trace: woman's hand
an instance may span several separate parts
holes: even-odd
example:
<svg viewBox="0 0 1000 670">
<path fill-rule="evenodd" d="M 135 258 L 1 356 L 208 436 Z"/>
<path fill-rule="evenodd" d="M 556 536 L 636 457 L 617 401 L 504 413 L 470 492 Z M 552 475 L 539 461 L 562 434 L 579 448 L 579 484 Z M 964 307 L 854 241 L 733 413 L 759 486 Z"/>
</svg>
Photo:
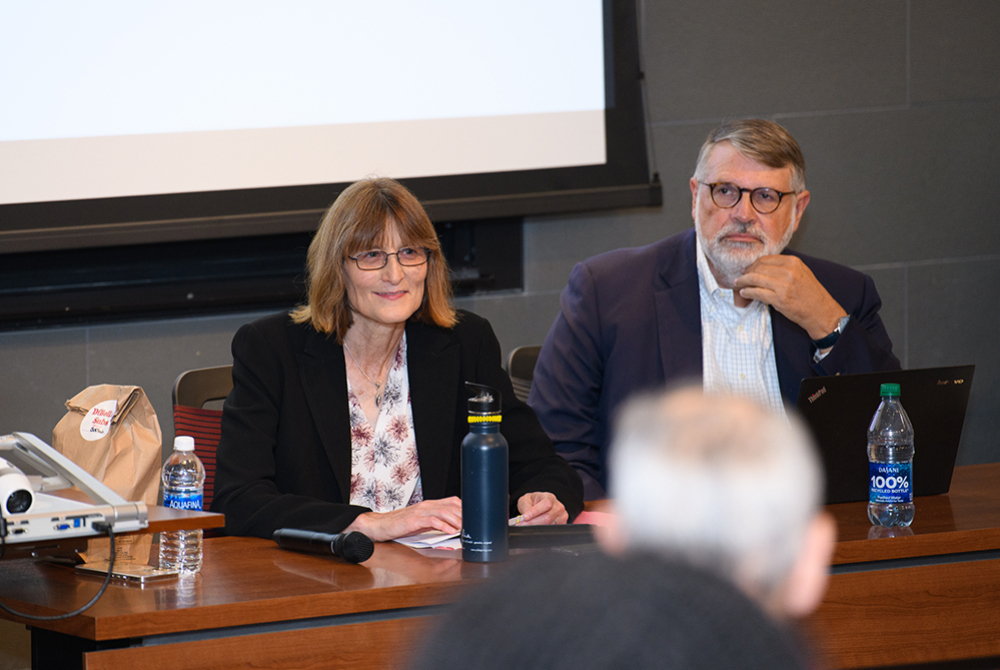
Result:
<svg viewBox="0 0 1000 670">
<path fill-rule="evenodd" d="M 518 500 L 517 507 L 523 518 L 522 524 L 534 525 L 563 524 L 568 523 L 568 513 L 563 505 L 554 494 L 547 492 L 535 492 L 525 494 Z"/>
<path fill-rule="evenodd" d="M 343 532 L 357 531 L 366 535 L 374 541 L 387 541 L 434 530 L 442 531 L 449 534 L 460 533 L 462 525 L 462 514 L 461 501 L 457 496 L 443 499 L 428 500 L 395 511 L 382 513 L 370 512 L 359 515 Z"/>
</svg>

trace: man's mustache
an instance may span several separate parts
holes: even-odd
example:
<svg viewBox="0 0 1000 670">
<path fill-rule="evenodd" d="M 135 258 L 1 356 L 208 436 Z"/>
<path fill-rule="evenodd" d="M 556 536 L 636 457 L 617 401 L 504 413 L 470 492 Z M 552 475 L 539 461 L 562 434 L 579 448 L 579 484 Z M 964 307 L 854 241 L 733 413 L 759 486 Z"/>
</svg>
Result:
<svg viewBox="0 0 1000 670">
<path fill-rule="evenodd" d="M 722 242 L 725 237 L 735 234 L 752 236 L 762 244 L 766 244 L 766 240 L 762 231 L 751 224 L 729 223 L 723 229 L 719 231 L 715 238 L 717 242 Z"/>
</svg>

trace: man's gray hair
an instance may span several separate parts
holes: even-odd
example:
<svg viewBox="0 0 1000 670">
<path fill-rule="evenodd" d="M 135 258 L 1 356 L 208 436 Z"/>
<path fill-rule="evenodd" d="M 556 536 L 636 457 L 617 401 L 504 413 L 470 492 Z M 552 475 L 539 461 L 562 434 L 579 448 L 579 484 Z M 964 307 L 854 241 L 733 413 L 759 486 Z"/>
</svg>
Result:
<svg viewBox="0 0 1000 670">
<path fill-rule="evenodd" d="M 726 122 L 711 131 L 701 148 L 696 166 L 694 178 L 704 181 L 704 170 L 711 148 L 722 141 L 728 141 L 745 157 L 772 168 L 782 168 L 790 165 L 792 172 L 791 187 L 796 191 L 805 190 L 805 163 L 803 154 L 797 142 L 785 128 L 774 122 L 762 119 L 745 119 Z"/>
<path fill-rule="evenodd" d="M 783 417 L 745 398 L 705 395 L 700 387 L 690 386 L 668 393 L 636 397 L 619 413 L 610 465 L 610 493 L 620 514 L 627 548 L 651 550 L 683 558 L 723 573 L 745 589 L 767 597 L 786 580 L 804 543 L 809 524 L 819 511 L 823 498 L 823 472 L 811 435 L 795 416 Z"/>
</svg>

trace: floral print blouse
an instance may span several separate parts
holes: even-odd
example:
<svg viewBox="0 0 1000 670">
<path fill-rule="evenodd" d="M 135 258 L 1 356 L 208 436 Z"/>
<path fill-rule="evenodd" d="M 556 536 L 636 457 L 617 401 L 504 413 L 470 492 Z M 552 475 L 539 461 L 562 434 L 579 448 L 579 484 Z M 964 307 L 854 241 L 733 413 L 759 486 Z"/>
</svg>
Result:
<svg viewBox="0 0 1000 670">
<path fill-rule="evenodd" d="M 419 466 L 414 434 L 406 361 L 406 338 L 404 333 L 387 376 L 375 426 L 371 426 L 348 380 L 348 395 L 351 426 L 352 464 L 350 503 L 368 508 L 375 512 L 388 512 L 418 503 L 423 500 Z"/>
</svg>

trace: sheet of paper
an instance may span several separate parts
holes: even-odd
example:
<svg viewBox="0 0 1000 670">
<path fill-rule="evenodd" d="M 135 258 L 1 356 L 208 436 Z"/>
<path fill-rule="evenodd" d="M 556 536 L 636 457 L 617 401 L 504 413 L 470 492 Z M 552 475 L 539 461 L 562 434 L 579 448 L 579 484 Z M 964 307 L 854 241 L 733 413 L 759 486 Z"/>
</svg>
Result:
<svg viewBox="0 0 1000 670">
<path fill-rule="evenodd" d="M 444 533 L 440 531 L 431 531 L 398 539 L 395 542 L 414 548 L 461 549 L 461 540 L 458 533 L 450 534 Z"/>
<path fill-rule="evenodd" d="M 397 539 L 395 541 L 406 546 L 417 548 L 461 549 L 461 544 L 460 533 L 451 534 L 447 534 L 440 531 L 430 531 L 428 532 Z M 522 523 L 523 519 L 522 515 L 509 519 L 509 525 L 513 526 Z"/>
</svg>

